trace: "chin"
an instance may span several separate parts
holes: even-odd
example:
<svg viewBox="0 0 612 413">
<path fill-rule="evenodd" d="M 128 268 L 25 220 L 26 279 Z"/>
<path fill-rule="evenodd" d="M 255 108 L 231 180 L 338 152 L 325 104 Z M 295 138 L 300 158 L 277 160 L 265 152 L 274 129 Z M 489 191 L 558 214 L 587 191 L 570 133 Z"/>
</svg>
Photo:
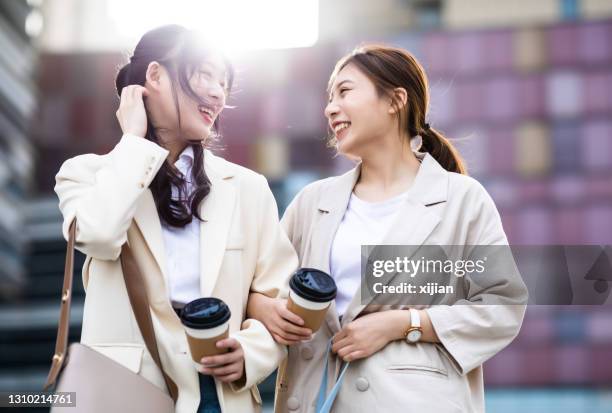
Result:
<svg viewBox="0 0 612 413">
<path fill-rule="evenodd" d="M 208 138 L 211 133 L 212 132 L 208 129 L 205 129 L 201 130 L 196 130 L 186 134 L 185 139 L 189 142 L 195 143 L 199 143 L 204 141 Z"/>
<path fill-rule="evenodd" d="M 356 156 L 351 152 L 354 152 L 355 147 L 354 142 L 352 142 L 350 138 L 348 139 L 346 138 L 341 141 L 339 141 L 337 145 L 337 149 L 339 153 L 346 156 L 351 157 Z"/>
</svg>

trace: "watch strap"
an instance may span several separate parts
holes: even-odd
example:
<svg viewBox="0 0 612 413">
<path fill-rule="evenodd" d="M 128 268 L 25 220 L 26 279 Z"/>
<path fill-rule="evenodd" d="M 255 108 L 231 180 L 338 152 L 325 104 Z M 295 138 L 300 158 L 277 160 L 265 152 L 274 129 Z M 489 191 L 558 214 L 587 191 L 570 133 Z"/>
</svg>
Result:
<svg viewBox="0 0 612 413">
<path fill-rule="evenodd" d="M 418 310 L 414 309 L 415 308 L 411 308 L 409 309 L 411 321 L 411 328 L 421 328 L 420 314 L 419 314 Z"/>
</svg>

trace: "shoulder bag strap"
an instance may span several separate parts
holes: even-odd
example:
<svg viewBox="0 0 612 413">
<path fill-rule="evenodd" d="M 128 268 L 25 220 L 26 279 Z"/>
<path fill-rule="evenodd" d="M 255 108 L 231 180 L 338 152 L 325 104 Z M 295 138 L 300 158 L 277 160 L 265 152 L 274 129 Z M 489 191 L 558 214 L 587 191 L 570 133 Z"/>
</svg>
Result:
<svg viewBox="0 0 612 413">
<path fill-rule="evenodd" d="M 149 307 L 149 303 L 141 273 L 130 249 L 126 242 L 122 247 L 120 259 L 127 291 L 137 322 L 147 348 L 153 359 L 162 372 L 170 394 L 175 403 L 178 397 L 178 388 L 172 379 L 164 372 L 159 354 Z M 46 389 L 55 384 L 60 371 L 65 359 L 68 341 L 69 320 L 71 303 L 74 265 L 74 247 L 76 235 L 76 217 L 69 227 L 69 238 L 67 248 L 60 314 L 60 318 L 56 342 L 55 353 L 53 357 L 52 364 L 44 389 Z"/>
</svg>

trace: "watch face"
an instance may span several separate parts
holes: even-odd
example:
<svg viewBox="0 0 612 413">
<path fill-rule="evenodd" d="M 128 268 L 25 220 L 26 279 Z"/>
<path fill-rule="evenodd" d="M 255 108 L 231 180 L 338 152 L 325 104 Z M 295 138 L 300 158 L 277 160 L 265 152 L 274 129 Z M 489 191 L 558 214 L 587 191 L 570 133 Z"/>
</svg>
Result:
<svg viewBox="0 0 612 413">
<path fill-rule="evenodd" d="M 413 330 L 409 332 L 407 336 L 408 341 L 412 342 L 416 342 L 420 340 L 422 332 L 418 330 Z"/>
</svg>

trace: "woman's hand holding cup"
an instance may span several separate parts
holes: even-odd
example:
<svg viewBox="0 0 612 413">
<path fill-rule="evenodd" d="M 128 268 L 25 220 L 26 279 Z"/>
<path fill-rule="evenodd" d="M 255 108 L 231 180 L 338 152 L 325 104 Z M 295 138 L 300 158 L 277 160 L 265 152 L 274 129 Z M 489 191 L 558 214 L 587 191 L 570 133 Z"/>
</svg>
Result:
<svg viewBox="0 0 612 413">
<path fill-rule="evenodd" d="M 293 345 L 305 340 L 310 340 L 312 336 L 312 331 L 308 328 L 303 327 L 304 321 L 299 316 L 287 309 L 287 300 L 279 298 L 271 298 L 269 307 L 271 311 L 267 311 L 262 315 L 263 319 L 262 321 L 273 337 L 276 342 L 286 345 Z"/>
<path fill-rule="evenodd" d="M 231 312 L 228 306 L 220 299 L 213 297 L 203 297 L 192 301 L 184 306 L 181 312 L 180 319 L 185 329 L 186 337 L 192 359 L 199 372 L 204 366 L 207 370 L 206 374 L 233 377 L 240 372 L 239 379 L 244 371 L 244 354 L 239 342 L 235 339 L 229 337 L 229 323 L 231 316 Z M 208 373 L 209 369 L 213 369 L 215 373 Z"/>
<path fill-rule="evenodd" d="M 201 366 L 197 368 L 200 373 L 214 376 L 221 381 L 227 383 L 233 382 L 242 378 L 244 374 L 244 353 L 239 341 L 234 338 L 227 338 L 217 342 L 216 345 L 219 349 L 227 349 L 228 353 L 201 358 Z"/>
</svg>

